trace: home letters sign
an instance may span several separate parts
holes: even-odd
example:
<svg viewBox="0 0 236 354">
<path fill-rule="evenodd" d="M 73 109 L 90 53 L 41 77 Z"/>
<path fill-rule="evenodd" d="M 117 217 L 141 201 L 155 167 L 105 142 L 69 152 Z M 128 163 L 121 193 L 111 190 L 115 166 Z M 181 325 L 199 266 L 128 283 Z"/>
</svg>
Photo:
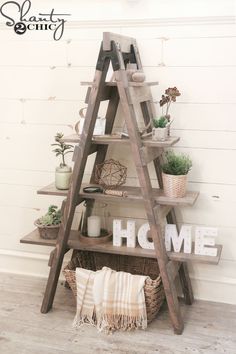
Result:
<svg viewBox="0 0 236 354">
<path fill-rule="evenodd" d="M 167 251 L 181 252 L 186 253 L 194 253 L 198 255 L 217 256 L 217 248 L 215 247 L 215 242 L 218 232 L 217 228 L 195 226 L 195 240 L 194 249 L 192 242 L 193 226 L 187 225 L 183 225 L 178 233 L 176 225 L 172 224 L 167 224 L 165 228 L 165 246 Z M 121 246 L 123 239 L 126 239 L 126 243 L 127 247 L 136 247 L 135 220 L 128 220 L 126 229 L 122 228 L 122 220 L 116 219 L 113 222 L 113 246 Z M 149 224 L 145 223 L 138 229 L 137 239 L 140 246 L 145 249 L 154 249 L 154 243 L 148 239 L 148 233 L 150 229 Z"/>
</svg>

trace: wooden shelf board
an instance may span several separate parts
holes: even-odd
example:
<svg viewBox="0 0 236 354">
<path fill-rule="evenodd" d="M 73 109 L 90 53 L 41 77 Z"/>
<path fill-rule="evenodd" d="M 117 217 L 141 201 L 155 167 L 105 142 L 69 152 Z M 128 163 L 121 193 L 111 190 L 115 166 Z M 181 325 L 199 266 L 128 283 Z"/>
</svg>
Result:
<svg viewBox="0 0 236 354">
<path fill-rule="evenodd" d="M 129 81 L 129 86 L 134 87 L 150 86 L 154 86 L 159 85 L 159 83 L 158 81 L 148 82 L 137 82 Z M 80 82 L 81 86 L 93 86 L 94 84 L 94 82 L 90 81 L 82 81 Z M 117 82 L 113 81 L 109 82 L 106 82 L 105 85 L 108 86 L 117 86 Z"/>
<path fill-rule="evenodd" d="M 32 244 L 36 245 L 47 246 L 51 246 L 55 247 L 56 243 L 56 240 L 50 240 L 41 238 L 39 233 L 38 230 L 38 229 L 33 230 L 33 231 L 22 238 L 20 239 L 20 243 Z"/>
<path fill-rule="evenodd" d="M 122 138 L 117 134 L 113 134 L 115 135 L 94 136 L 92 139 L 92 144 L 102 145 L 106 145 L 115 143 L 120 144 L 120 143 L 125 144 L 130 144 L 130 142 L 128 138 Z M 150 138 L 146 138 L 142 139 L 143 146 L 150 147 L 165 148 L 173 145 L 179 141 L 181 139 L 178 137 L 170 136 L 167 140 L 162 142 L 160 141 L 155 141 Z M 71 143 L 79 143 L 80 141 L 80 136 L 76 134 L 71 134 L 73 135 L 66 136 L 62 139 L 60 139 L 64 142 Z"/>
<path fill-rule="evenodd" d="M 125 246 L 117 247 L 110 242 L 104 244 L 92 245 L 87 245 L 80 242 L 78 238 L 78 232 L 73 230 L 72 229 L 68 243 L 68 248 L 82 250 L 97 252 L 115 254 L 152 258 L 156 258 L 155 251 L 143 249 L 138 246 L 135 248 L 129 248 Z M 216 257 L 191 254 L 170 252 L 167 252 L 170 260 L 186 262 L 185 261 L 197 262 L 211 264 L 218 264 L 220 259 L 222 249 L 222 245 L 216 245 L 218 252 Z M 39 233 L 37 229 L 36 229 L 24 237 L 20 241 L 21 243 L 32 244 L 46 246 L 56 246 L 56 240 L 47 240 L 40 238 Z"/>
<path fill-rule="evenodd" d="M 142 202 L 143 200 L 140 187 L 122 186 L 118 189 L 122 191 L 127 191 L 127 197 L 119 197 L 110 195 L 106 195 L 101 193 L 84 193 L 82 188 L 86 187 L 91 186 L 90 184 L 83 184 L 81 188 L 80 195 L 81 198 L 88 199 L 103 200 L 107 202 L 121 202 L 138 201 Z M 199 193 L 197 192 L 188 191 L 185 197 L 181 198 L 170 198 L 165 196 L 162 190 L 157 188 L 153 188 L 153 194 L 157 203 L 161 205 L 182 206 L 186 206 L 193 205 L 198 197 Z M 38 194 L 47 195 L 67 196 L 68 190 L 60 190 L 56 188 L 54 183 L 53 183 L 37 191 Z"/>
</svg>

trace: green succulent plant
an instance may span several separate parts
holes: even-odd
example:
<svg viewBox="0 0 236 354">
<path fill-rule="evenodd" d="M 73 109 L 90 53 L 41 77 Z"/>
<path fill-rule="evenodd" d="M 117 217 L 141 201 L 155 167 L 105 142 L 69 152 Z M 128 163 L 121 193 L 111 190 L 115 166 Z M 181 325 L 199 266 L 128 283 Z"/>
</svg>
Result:
<svg viewBox="0 0 236 354">
<path fill-rule="evenodd" d="M 56 155 L 57 156 L 61 156 L 62 160 L 61 164 L 60 162 L 60 167 L 62 167 L 66 166 L 65 159 L 65 155 L 73 152 L 73 145 L 68 144 L 64 143 L 61 139 L 63 138 L 64 134 L 62 133 L 57 133 L 55 137 L 55 139 L 56 143 L 51 144 L 51 146 L 56 146 L 56 148 L 52 150 Z"/>
<path fill-rule="evenodd" d="M 177 154 L 173 151 L 167 151 L 165 155 L 165 161 L 162 165 L 162 170 L 165 174 L 176 175 L 187 175 L 190 170 L 192 166 L 192 162 L 189 156 L 184 154 Z"/>
<path fill-rule="evenodd" d="M 168 119 L 164 116 L 159 117 L 161 118 L 157 118 L 153 119 L 153 124 L 155 128 L 164 128 L 166 127 L 168 123 Z"/>
<path fill-rule="evenodd" d="M 61 211 L 58 207 L 54 205 L 50 205 L 48 209 L 48 212 L 43 216 L 39 219 L 39 223 L 42 225 L 47 226 L 53 225 L 57 225 L 61 223 L 61 215 L 62 217 Z"/>
</svg>

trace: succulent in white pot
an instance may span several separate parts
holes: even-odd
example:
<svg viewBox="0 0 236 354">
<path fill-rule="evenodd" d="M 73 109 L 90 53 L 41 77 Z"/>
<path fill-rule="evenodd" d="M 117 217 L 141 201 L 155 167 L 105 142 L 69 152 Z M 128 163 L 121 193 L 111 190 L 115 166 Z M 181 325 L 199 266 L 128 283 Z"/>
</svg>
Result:
<svg viewBox="0 0 236 354">
<path fill-rule="evenodd" d="M 63 135 L 62 133 L 57 133 L 55 137 L 55 139 L 56 143 L 50 145 L 57 147 L 52 151 L 56 154 L 56 156 L 61 156 L 61 161 L 60 166 L 56 167 L 55 176 L 55 184 L 56 188 L 61 190 L 65 190 L 69 189 L 70 182 L 72 173 L 72 168 L 66 164 L 65 159 L 65 155 L 66 155 L 73 152 L 73 145 L 67 144 L 66 143 L 62 141 Z"/>
<path fill-rule="evenodd" d="M 170 124 L 168 120 L 165 116 L 160 116 L 162 117 L 153 119 L 153 123 L 154 127 L 152 131 L 152 139 L 158 141 L 163 141 L 167 140 L 168 136 L 168 128 Z"/>
<path fill-rule="evenodd" d="M 162 171 L 163 187 L 164 193 L 167 197 L 178 198 L 184 197 L 186 193 L 187 180 L 187 176 L 192 166 L 192 162 L 188 155 L 182 154 L 177 154 L 173 151 L 168 151 L 165 155 L 165 160 L 161 167 L 162 167 Z"/>
</svg>

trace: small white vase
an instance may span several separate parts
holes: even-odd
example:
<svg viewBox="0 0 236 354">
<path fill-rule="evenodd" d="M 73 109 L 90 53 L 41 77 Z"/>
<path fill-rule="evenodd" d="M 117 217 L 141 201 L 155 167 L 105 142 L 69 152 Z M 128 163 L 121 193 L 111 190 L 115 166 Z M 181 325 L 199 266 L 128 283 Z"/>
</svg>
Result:
<svg viewBox="0 0 236 354">
<path fill-rule="evenodd" d="M 164 127 L 166 128 L 153 128 L 152 133 L 152 140 L 159 141 L 163 141 L 167 140 L 168 134 L 168 127 Z"/>
<path fill-rule="evenodd" d="M 72 168 L 66 165 L 67 166 L 60 167 L 62 166 L 57 167 L 55 173 L 55 184 L 56 188 L 61 190 L 65 190 L 69 189 L 70 182 L 72 173 Z"/>
</svg>

